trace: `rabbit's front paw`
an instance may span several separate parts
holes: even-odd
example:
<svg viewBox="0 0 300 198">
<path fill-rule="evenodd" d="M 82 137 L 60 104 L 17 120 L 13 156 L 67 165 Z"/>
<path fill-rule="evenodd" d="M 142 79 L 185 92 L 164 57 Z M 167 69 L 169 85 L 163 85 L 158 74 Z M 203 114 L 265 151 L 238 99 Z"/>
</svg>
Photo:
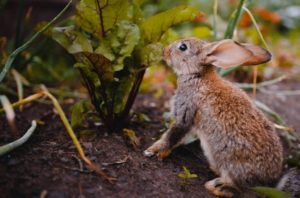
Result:
<svg viewBox="0 0 300 198">
<path fill-rule="evenodd" d="M 171 153 L 171 149 L 169 149 L 167 145 L 168 145 L 165 141 L 161 140 L 156 141 L 152 146 L 151 146 L 143 152 L 144 156 L 149 157 L 150 157 L 156 154 L 158 157 L 158 158 L 162 159 L 167 157 Z"/>
<path fill-rule="evenodd" d="M 221 178 L 217 178 L 215 179 L 214 179 L 205 183 L 205 188 L 215 195 L 219 197 L 224 197 L 231 198 L 238 197 L 239 193 L 238 189 L 233 186 L 234 185 L 225 181 Z"/>
</svg>

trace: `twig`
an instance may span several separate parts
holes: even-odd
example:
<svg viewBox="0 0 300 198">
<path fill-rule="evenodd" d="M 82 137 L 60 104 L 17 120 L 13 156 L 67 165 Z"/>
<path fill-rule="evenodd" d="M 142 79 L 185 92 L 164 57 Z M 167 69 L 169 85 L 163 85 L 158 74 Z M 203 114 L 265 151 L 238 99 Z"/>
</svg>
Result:
<svg viewBox="0 0 300 198">
<path fill-rule="evenodd" d="M 77 156 L 73 155 L 72 156 L 75 160 L 76 158 L 77 163 L 78 161 L 80 171 L 83 171 L 83 166 L 81 161 Z"/>
<path fill-rule="evenodd" d="M 35 120 L 33 120 L 32 123 L 31 127 L 30 127 L 24 135 L 19 139 L 15 141 L 0 147 L 0 156 L 4 155 L 25 143 L 30 137 L 32 135 L 36 128 L 36 124 L 37 125 Z"/>
<path fill-rule="evenodd" d="M 281 90 L 271 91 L 261 87 L 260 89 L 259 87 L 259 91 L 266 94 L 273 95 L 288 96 L 293 96 L 300 95 L 300 90 Z"/>
<path fill-rule="evenodd" d="M 105 173 L 97 166 L 87 158 L 81 146 L 79 141 L 76 136 L 74 132 L 65 115 L 65 114 L 60 105 L 54 96 L 49 92 L 48 91 L 45 86 L 42 86 L 43 93 L 51 100 L 61 119 L 63 123 L 77 150 L 80 156 L 85 162 L 89 167 L 101 176 L 111 183 L 113 183 L 113 181 L 117 179 L 110 177 Z"/>
<path fill-rule="evenodd" d="M 126 163 L 130 157 L 129 157 L 127 154 L 124 158 L 119 160 L 115 162 L 107 163 L 102 163 L 103 166 L 108 166 L 113 165 Z"/>
<path fill-rule="evenodd" d="M 69 170 L 76 171 L 82 173 L 90 173 L 93 171 L 86 170 L 82 170 L 79 168 L 70 167 L 66 166 L 61 166 L 61 167 Z"/>
<path fill-rule="evenodd" d="M 277 78 L 267 81 L 266 81 L 259 83 L 256 84 L 256 88 L 258 89 L 262 87 L 267 86 L 274 84 L 275 84 L 284 80 L 285 78 L 286 80 L 288 76 L 284 75 L 282 76 L 281 76 Z M 235 83 L 236 86 L 242 89 L 253 89 L 254 85 L 255 84 L 249 83 Z"/>
<path fill-rule="evenodd" d="M 1 102 L 3 107 L 3 111 L 5 111 L 7 120 L 12 131 L 14 136 L 17 136 L 17 130 L 15 122 L 15 113 L 11 104 L 6 96 L 2 95 L 0 95 L 0 102 Z"/>
<path fill-rule="evenodd" d="M 100 25 L 101 29 L 102 37 L 105 37 L 105 33 L 104 24 L 103 15 L 102 11 L 103 13 L 102 9 L 104 8 L 101 8 L 99 0 L 95 0 L 95 3 L 97 7 L 97 9 L 99 16 Z"/>
</svg>

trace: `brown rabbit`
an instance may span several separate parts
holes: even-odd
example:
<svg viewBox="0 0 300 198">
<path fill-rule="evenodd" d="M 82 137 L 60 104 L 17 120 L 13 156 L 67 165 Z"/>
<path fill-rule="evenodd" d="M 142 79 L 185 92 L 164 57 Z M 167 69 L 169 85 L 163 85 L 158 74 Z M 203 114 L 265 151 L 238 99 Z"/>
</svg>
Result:
<svg viewBox="0 0 300 198">
<path fill-rule="evenodd" d="M 232 40 L 223 40 L 218 42 L 210 43 L 194 38 L 186 38 L 173 43 L 164 49 L 164 58 L 167 63 L 172 66 L 177 76 L 178 87 L 172 100 L 171 111 L 175 121 L 162 137 L 144 152 L 147 157 L 156 154 L 162 158 L 168 156 L 172 149 L 187 142 L 193 136 L 199 138 L 202 148 L 211 168 L 218 177 L 205 183 L 205 188 L 217 196 L 232 197 L 248 187 L 256 185 L 273 185 L 278 181 L 282 171 L 283 155 L 282 146 L 271 122 L 255 106 L 249 97 L 241 90 L 222 78 L 215 72 L 214 67 L 228 68 L 243 65 L 255 65 L 267 62 L 271 59 L 271 54 L 263 48 L 250 44 L 241 44 Z M 287 182 L 281 184 L 281 188 Z M 293 193 L 300 193 L 299 190 Z"/>
</svg>

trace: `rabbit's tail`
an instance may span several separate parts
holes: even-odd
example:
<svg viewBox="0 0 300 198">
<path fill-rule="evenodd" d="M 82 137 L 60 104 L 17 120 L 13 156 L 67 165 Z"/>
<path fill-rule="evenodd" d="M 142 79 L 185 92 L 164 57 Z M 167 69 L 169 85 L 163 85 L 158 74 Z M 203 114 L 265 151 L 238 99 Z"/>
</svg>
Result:
<svg viewBox="0 0 300 198">
<path fill-rule="evenodd" d="M 293 168 L 289 170 L 288 171 L 286 174 L 285 173 L 278 183 L 276 187 L 277 189 L 285 192 L 291 195 L 292 198 L 300 198 L 300 170 L 295 168 Z"/>
</svg>

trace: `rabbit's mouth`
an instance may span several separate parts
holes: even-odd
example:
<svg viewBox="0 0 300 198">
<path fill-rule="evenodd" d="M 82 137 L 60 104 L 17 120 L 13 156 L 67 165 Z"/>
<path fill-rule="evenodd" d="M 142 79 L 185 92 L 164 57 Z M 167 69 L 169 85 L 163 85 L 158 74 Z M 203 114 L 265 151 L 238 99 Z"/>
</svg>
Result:
<svg viewBox="0 0 300 198">
<path fill-rule="evenodd" d="M 168 46 L 164 48 L 163 55 L 163 60 L 168 64 L 166 65 L 171 65 L 170 54 L 171 54 L 171 50 L 170 46 Z"/>
</svg>

